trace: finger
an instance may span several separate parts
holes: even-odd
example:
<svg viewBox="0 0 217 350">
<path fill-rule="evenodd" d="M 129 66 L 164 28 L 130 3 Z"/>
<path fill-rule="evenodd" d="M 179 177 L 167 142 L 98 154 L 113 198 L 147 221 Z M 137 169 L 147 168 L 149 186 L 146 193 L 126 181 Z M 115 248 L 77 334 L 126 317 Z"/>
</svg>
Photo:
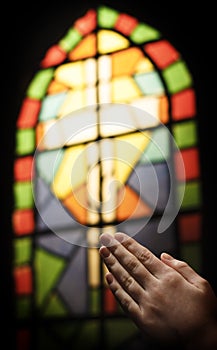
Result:
<svg viewBox="0 0 217 350">
<path fill-rule="evenodd" d="M 161 256 L 161 260 L 166 264 L 174 269 L 178 272 L 189 282 L 197 286 L 200 281 L 201 281 L 201 277 L 185 262 L 174 258 L 170 255 L 166 253 L 162 253 Z"/>
<path fill-rule="evenodd" d="M 150 283 L 153 283 L 155 278 L 138 259 L 121 244 L 112 236 L 107 234 L 103 234 L 100 238 L 101 242 L 106 245 L 108 250 L 112 252 L 112 253 L 123 267 L 129 274 L 133 276 L 133 277 L 143 288 L 147 288 Z"/>
<path fill-rule="evenodd" d="M 135 240 L 127 235 L 121 232 L 119 232 L 115 234 L 115 239 L 117 240 L 130 252 L 142 263 L 151 274 L 158 278 L 164 274 L 167 269 L 165 268 L 165 264 L 163 264 L 161 260 L 154 255 L 150 250 L 140 244 Z"/>
<path fill-rule="evenodd" d="M 113 275 L 123 289 L 138 303 L 141 301 L 144 295 L 144 289 L 125 269 L 120 263 L 115 256 L 111 253 L 107 247 L 103 246 L 102 246 L 99 251 L 101 256 L 104 260 L 104 262 L 108 269 Z"/>
</svg>

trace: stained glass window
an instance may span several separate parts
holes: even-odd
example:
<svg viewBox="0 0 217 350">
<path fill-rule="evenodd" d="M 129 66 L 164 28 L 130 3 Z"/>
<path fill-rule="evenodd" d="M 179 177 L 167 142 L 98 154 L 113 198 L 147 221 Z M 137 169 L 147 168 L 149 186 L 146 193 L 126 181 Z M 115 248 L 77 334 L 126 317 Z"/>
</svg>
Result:
<svg viewBox="0 0 217 350">
<path fill-rule="evenodd" d="M 75 21 L 62 38 L 48 49 L 27 89 L 18 115 L 16 129 L 16 158 L 14 162 L 14 209 L 12 217 L 14 236 L 14 275 L 16 299 L 16 316 L 21 325 L 17 333 L 18 342 L 31 342 L 37 338 L 37 348 L 61 348 L 62 344 L 81 350 L 88 340 L 89 348 L 113 349 L 132 343 L 139 334 L 137 329 L 120 309 L 106 285 L 104 278 L 106 270 L 99 257 L 98 248 L 99 235 L 106 231 L 112 232 L 121 231 L 133 236 L 141 243 L 147 246 L 157 255 L 166 251 L 188 261 L 199 273 L 201 268 L 201 209 L 202 197 L 196 112 L 196 97 L 192 75 L 180 52 L 156 29 L 130 15 L 106 6 L 101 6 L 96 9 L 91 9 Z M 160 226 L 162 215 L 170 216 L 167 208 L 172 184 L 176 186 L 173 194 L 178 204 L 176 215 L 169 223 L 162 234 L 157 233 Z M 24 325 L 34 320 L 34 334 Z"/>
</svg>

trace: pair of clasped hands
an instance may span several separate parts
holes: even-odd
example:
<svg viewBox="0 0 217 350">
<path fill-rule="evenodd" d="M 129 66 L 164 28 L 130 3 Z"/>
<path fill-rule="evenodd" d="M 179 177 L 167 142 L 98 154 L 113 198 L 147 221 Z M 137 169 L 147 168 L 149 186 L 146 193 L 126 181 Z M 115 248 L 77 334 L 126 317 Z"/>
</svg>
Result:
<svg viewBox="0 0 217 350">
<path fill-rule="evenodd" d="M 186 262 L 178 260 L 166 253 L 162 253 L 159 259 L 148 249 L 140 244 L 134 239 L 123 233 L 117 232 L 114 236 L 106 233 L 100 236 L 100 244 L 99 253 L 108 269 L 105 278 L 110 289 L 121 306 L 126 313 L 135 323 L 145 336 L 156 342 L 169 345 L 182 344 L 184 349 L 207 349 L 212 350 L 217 349 L 217 298 L 209 282 L 196 273 Z"/>
</svg>

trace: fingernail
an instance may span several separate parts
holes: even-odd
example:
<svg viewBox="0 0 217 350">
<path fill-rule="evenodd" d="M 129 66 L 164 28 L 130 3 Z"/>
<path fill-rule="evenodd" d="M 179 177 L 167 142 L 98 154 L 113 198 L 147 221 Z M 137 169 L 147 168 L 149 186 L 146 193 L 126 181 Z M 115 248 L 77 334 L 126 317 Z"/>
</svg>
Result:
<svg viewBox="0 0 217 350">
<path fill-rule="evenodd" d="M 173 260 L 173 257 L 167 253 L 162 253 L 162 255 L 161 255 L 163 259 L 169 260 Z"/>
<path fill-rule="evenodd" d="M 110 274 L 108 274 L 105 276 L 106 278 L 107 283 L 110 284 L 113 282 L 113 278 L 112 274 L 108 273 Z"/>
<path fill-rule="evenodd" d="M 127 239 L 126 235 L 125 234 L 121 232 L 117 232 L 116 234 L 115 232 L 115 239 L 116 239 L 121 243 Z"/>
<path fill-rule="evenodd" d="M 110 251 L 104 246 L 102 247 L 101 247 L 99 251 L 101 256 L 104 258 L 106 258 L 110 255 Z"/>
<path fill-rule="evenodd" d="M 100 237 L 100 241 L 102 245 L 107 246 L 111 246 L 113 241 L 113 237 L 111 235 L 107 234 L 102 234 Z"/>
</svg>

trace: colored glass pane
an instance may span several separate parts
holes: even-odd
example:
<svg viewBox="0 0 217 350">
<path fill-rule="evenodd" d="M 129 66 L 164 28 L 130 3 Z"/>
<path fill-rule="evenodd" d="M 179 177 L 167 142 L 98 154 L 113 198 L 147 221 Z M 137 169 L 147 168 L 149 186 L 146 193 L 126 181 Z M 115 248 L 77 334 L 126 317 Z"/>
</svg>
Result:
<svg viewBox="0 0 217 350">
<path fill-rule="evenodd" d="M 115 78 L 115 76 L 124 75 L 131 75 L 135 73 L 135 67 L 140 60 L 144 57 L 142 51 L 137 48 L 133 47 L 116 53 L 115 53 L 111 55 L 112 61 L 112 73 Z"/>
<path fill-rule="evenodd" d="M 182 244 L 180 249 L 181 249 L 180 255 L 181 253 L 181 258 L 189 264 L 193 269 L 199 273 L 201 271 L 202 265 L 202 256 L 201 247 L 199 243 L 193 242 L 195 243 L 190 243 Z"/>
<path fill-rule="evenodd" d="M 43 100 L 40 111 L 39 118 L 40 121 L 44 121 L 58 117 L 59 108 L 65 99 L 66 95 L 66 93 L 64 92 L 58 94 L 46 96 Z"/>
<path fill-rule="evenodd" d="M 33 152 L 34 150 L 35 145 L 34 130 L 32 129 L 18 129 L 16 133 L 16 151 L 17 155 L 25 155 Z"/>
<path fill-rule="evenodd" d="M 58 45 L 54 45 L 50 48 L 49 48 L 45 55 L 45 56 L 41 62 L 41 66 L 44 68 L 52 67 L 61 63 L 65 60 L 67 55 L 65 51 L 59 46 Z"/>
<path fill-rule="evenodd" d="M 179 120 L 195 116 L 196 112 L 196 98 L 195 93 L 193 89 L 187 89 L 185 90 L 177 93 L 171 96 L 171 107 L 173 120 Z"/>
<path fill-rule="evenodd" d="M 138 329 L 132 321 L 127 319 L 123 319 L 121 320 L 107 320 L 105 325 L 106 329 L 106 336 L 107 334 L 106 341 L 109 347 L 114 346 L 118 347 L 122 344 L 120 343 L 125 342 L 132 337 L 133 337 L 138 333 Z"/>
<path fill-rule="evenodd" d="M 169 159 L 170 153 L 169 136 L 166 130 L 166 129 L 160 127 L 154 130 L 151 135 L 151 141 L 146 149 L 143 154 L 140 160 L 140 163 L 145 163 L 152 162 L 150 163 L 157 162 L 158 162 Z"/>
<path fill-rule="evenodd" d="M 26 181 L 31 180 L 32 170 L 33 163 L 33 159 L 30 155 L 26 157 L 19 158 L 15 161 L 14 166 L 14 177 L 16 181 Z"/>
<path fill-rule="evenodd" d="M 32 190 L 32 186 L 31 182 L 16 182 L 14 185 L 14 192 L 15 202 L 15 206 L 17 209 L 21 209 L 32 208 L 34 205 L 33 194 Z"/>
<path fill-rule="evenodd" d="M 19 319 L 23 319 L 31 316 L 31 299 L 29 297 L 21 295 L 23 296 L 16 300 L 16 304 L 15 309 L 16 314 Z M 23 347 L 20 348 L 23 349 Z"/>
<path fill-rule="evenodd" d="M 119 12 L 115 10 L 108 7 L 102 6 L 98 8 L 98 25 L 101 27 L 106 28 L 110 28 L 114 27 L 115 24 L 117 20 L 119 14 L 117 13 Z"/>
<path fill-rule="evenodd" d="M 201 186 L 199 181 L 191 181 L 193 182 L 188 182 L 185 187 L 184 197 L 182 203 L 181 208 L 184 209 L 196 208 L 200 207 L 201 203 Z M 182 184 L 179 185 L 179 190 L 183 191 L 182 190 Z"/>
<path fill-rule="evenodd" d="M 107 314 L 111 314 L 116 312 L 117 310 L 117 304 L 115 300 L 114 296 L 109 288 L 105 288 L 104 293 L 104 310 Z"/>
<path fill-rule="evenodd" d="M 202 233 L 202 215 L 199 213 L 192 213 L 194 214 L 189 214 L 183 215 L 185 214 L 180 215 L 179 219 L 178 219 L 180 234 L 180 238 L 181 242 L 185 242 L 198 241 L 201 239 Z"/>
<path fill-rule="evenodd" d="M 127 36 L 129 36 L 137 25 L 138 24 L 138 20 L 135 18 L 124 13 L 123 13 L 119 15 L 115 24 L 115 29 L 117 30 L 123 34 Z"/>
<path fill-rule="evenodd" d="M 134 81 L 131 77 L 121 77 L 119 78 L 114 78 L 112 81 L 112 87 L 111 85 L 112 91 L 112 101 L 116 103 L 125 102 L 127 102 L 139 97 L 141 95 L 140 91 Z"/>
<path fill-rule="evenodd" d="M 20 267 L 16 267 L 14 270 L 15 286 L 15 290 L 16 294 L 20 295 L 25 294 L 31 294 L 32 292 L 33 285 L 32 284 L 32 272 L 30 267 L 28 266 L 22 266 Z"/>
<path fill-rule="evenodd" d="M 23 102 L 18 116 L 17 125 L 18 128 L 31 128 L 35 126 L 36 124 L 41 105 L 40 101 L 29 98 L 25 98 Z"/>
<path fill-rule="evenodd" d="M 68 53 L 71 50 L 79 43 L 82 38 L 82 36 L 76 29 L 72 28 L 70 28 L 64 37 L 60 40 L 58 44 L 62 49 L 64 51 Z"/>
<path fill-rule="evenodd" d="M 53 76 L 53 69 L 49 68 L 48 69 L 42 70 L 37 73 L 36 74 L 29 86 L 27 90 L 27 96 L 30 98 L 38 100 L 42 99 L 45 96 L 46 90 Z"/>
<path fill-rule="evenodd" d="M 48 317 L 57 316 L 66 316 L 67 314 L 67 310 L 65 306 L 61 300 L 56 294 L 52 294 L 47 302 L 46 309 L 45 307 L 44 315 Z"/>
<path fill-rule="evenodd" d="M 165 40 L 160 40 L 162 41 L 153 42 L 155 43 L 146 44 L 144 48 L 146 53 L 148 53 L 148 54 L 159 68 L 162 69 L 166 68 L 166 67 L 174 62 L 179 59 L 179 54 L 175 48 L 167 41 Z"/>
<path fill-rule="evenodd" d="M 142 92 L 146 95 L 159 94 L 163 94 L 164 92 L 164 87 L 162 83 L 162 81 L 159 75 L 156 71 L 152 71 L 154 72 L 151 72 L 143 74 L 136 74 L 135 76 L 135 80 Z"/>
<path fill-rule="evenodd" d="M 125 49 L 129 47 L 130 44 L 128 40 L 124 37 L 118 33 L 112 31 L 106 30 L 100 30 L 98 33 L 97 37 L 98 43 L 98 51 L 100 54 L 104 54 L 113 52 L 119 50 Z"/>
<path fill-rule="evenodd" d="M 179 170 L 180 164 L 180 162 L 175 160 L 177 179 L 181 181 L 194 179 L 199 177 L 200 175 L 199 157 L 198 150 L 197 148 L 192 148 L 188 149 L 182 150 L 181 155 L 184 163 L 185 173 L 184 175 L 181 169 L 181 171 Z"/>
<path fill-rule="evenodd" d="M 173 94 L 190 87 L 192 86 L 192 77 L 185 63 L 181 60 L 180 60 L 169 66 L 162 71 L 163 77 L 164 78 L 170 93 Z"/>
<path fill-rule="evenodd" d="M 34 213 L 33 210 L 27 210 L 29 209 L 25 210 L 16 210 L 13 212 L 12 219 L 13 229 L 17 236 L 18 235 L 22 235 L 29 234 L 33 232 L 35 227 L 34 217 Z"/>
<path fill-rule="evenodd" d="M 75 49 L 70 52 L 69 53 L 69 59 L 73 61 L 82 59 L 95 56 L 96 54 L 96 35 L 94 34 L 90 34 L 84 38 L 76 47 Z"/>
<path fill-rule="evenodd" d="M 82 35 L 86 35 L 93 31 L 95 29 L 96 25 L 96 15 L 97 17 L 96 11 L 91 9 L 92 10 L 87 11 L 87 13 L 82 17 L 75 21 L 74 28 L 78 30 L 78 32 L 82 34 Z"/>
<path fill-rule="evenodd" d="M 146 24 L 142 23 L 139 23 L 135 28 L 129 37 L 135 44 L 140 44 L 144 43 L 148 41 L 159 39 L 160 35 L 159 31 Z"/>
<path fill-rule="evenodd" d="M 197 133 L 196 125 L 195 121 L 190 120 L 192 121 L 181 122 L 183 123 L 173 125 L 172 129 L 173 131 L 174 137 L 178 147 L 181 149 L 187 147 L 189 147 L 197 145 L 198 138 Z"/>
<path fill-rule="evenodd" d="M 91 289 L 89 293 L 89 297 L 90 309 L 91 314 L 95 315 L 99 314 L 99 313 L 101 309 L 100 299 L 101 295 L 99 289 Z"/>
<path fill-rule="evenodd" d="M 21 239 L 17 239 L 15 240 L 14 249 L 14 263 L 17 264 L 25 264 L 30 262 L 31 258 L 31 252 L 32 254 L 31 247 L 31 243 L 32 243 L 30 238 L 23 238 Z"/>
</svg>

